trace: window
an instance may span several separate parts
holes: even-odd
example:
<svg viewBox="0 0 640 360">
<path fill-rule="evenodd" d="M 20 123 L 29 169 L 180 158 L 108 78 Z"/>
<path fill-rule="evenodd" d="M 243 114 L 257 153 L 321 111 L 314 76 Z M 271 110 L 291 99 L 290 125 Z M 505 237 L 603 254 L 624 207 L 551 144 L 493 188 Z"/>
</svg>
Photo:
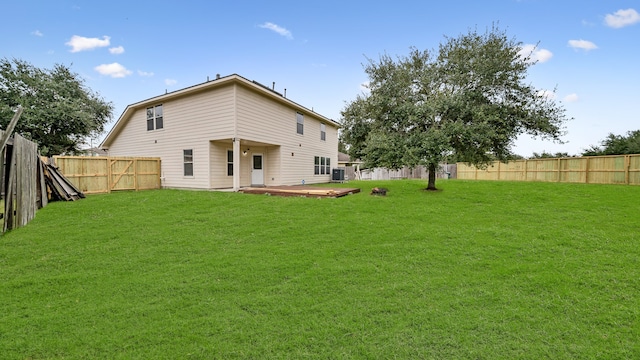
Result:
<svg viewBox="0 0 640 360">
<path fill-rule="evenodd" d="M 314 174 L 317 175 L 329 175 L 330 173 L 330 158 L 328 157 L 320 157 L 316 156 L 315 158 L 314 156 Z"/>
<path fill-rule="evenodd" d="M 185 149 L 187 150 L 183 150 L 184 171 L 184 176 L 193 176 L 193 150 L 191 149 Z"/>
<path fill-rule="evenodd" d="M 163 108 L 162 104 L 151 107 L 147 108 L 147 131 L 151 131 L 155 129 L 163 129 Z"/>
<path fill-rule="evenodd" d="M 296 113 L 297 125 L 297 133 L 302 135 L 304 131 L 304 118 L 303 114 L 299 113 Z"/>
<path fill-rule="evenodd" d="M 326 141 L 326 125 L 323 123 L 321 123 L 320 126 L 320 138 L 322 141 Z"/>
<path fill-rule="evenodd" d="M 149 131 L 154 130 L 154 121 L 155 117 L 154 113 L 154 109 L 152 106 L 151 108 L 147 108 L 147 130 Z"/>
<path fill-rule="evenodd" d="M 253 155 L 253 170 L 262 170 L 263 162 L 262 155 Z"/>
<path fill-rule="evenodd" d="M 233 152 L 232 150 L 228 150 L 227 153 L 227 176 L 233 176 Z"/>
</svg>

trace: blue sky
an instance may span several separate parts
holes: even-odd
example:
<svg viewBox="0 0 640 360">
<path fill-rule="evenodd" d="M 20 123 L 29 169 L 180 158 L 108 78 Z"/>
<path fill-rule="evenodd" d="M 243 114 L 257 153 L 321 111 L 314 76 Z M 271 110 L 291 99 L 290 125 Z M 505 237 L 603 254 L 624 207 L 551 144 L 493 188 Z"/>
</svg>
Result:
<svg viewBox="0 0 640 360">
<path fill-rule="evenodd" d="M 535 45 L 539 62 L 530 68 L 529 81 L 537 88 L 554 92 L 555 99 L 563 104 L 572 120 L 566 125 L 565 145 L 523 137 L 515 141 L 514 152 L 524 156 L 543 151 L 576 154 L 605 138 L 608 133 L 622 134 L 640 128 L 638 105 L 640 101 L 640 1 L 593 0 L 575 1 L 552 0 L 422 1 L 241 1 L 90 1 L 48 1 L 20 0 L 2 4 L 3 19 L 0 23 L 0 57 L 21 59 L 43 68 L 51 68 L 57 63 L 66 65 L 85 79 L 86 85 L 115 106 L 113 124 L 129 104 L 171 91 L 197 84 L 219 75 L 237 74 L 275 88 L 282 93 L 286 87 L 287 97 L 325 116 L 339 121 L 341 109 L 363 91 L 362 85 L 367 80 L 362 64 L 385 53 L 392 56 L 406 55 L 410 48 L 436 49 L 446 36 L 455 37 L 474 28 L 483 31 L 494 23 L 524 45 Z"/>
</svg>

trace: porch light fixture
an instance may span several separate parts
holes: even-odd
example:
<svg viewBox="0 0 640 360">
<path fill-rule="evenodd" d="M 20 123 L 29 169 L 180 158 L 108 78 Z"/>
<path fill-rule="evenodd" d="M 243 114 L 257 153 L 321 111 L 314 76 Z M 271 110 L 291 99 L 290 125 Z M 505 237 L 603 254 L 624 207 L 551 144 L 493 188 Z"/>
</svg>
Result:
<svg viewBox="0 0 640 360">
<path fill-rule="evenodd" d="M 243 151 L 243 155 L 246 155 L 247 153 L 250 149 L 248 147 L 247 149 Z"/>
</svg>

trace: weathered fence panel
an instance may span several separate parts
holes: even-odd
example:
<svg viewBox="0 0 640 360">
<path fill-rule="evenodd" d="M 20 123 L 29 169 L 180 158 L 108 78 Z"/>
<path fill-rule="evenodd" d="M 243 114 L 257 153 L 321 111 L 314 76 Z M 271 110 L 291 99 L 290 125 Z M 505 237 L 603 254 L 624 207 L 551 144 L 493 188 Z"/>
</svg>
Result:
<svg viewBox="0 0 640 360">
<path fill-rule="evenodd" d="M 106 193 L 121 190 L 134 190 L 157 189 L 161 187 L 160 177 L 161 171 L 161 163 L 160 158 L 109 157 L 56 156 L 54 161 L 60 172 L 82 191 L 87 194 L 96 193 Z"/>
<path fill-rule="evenodd" d="M 41 166 L 37 144 L 24 138 L 18 134 L 14 134 L 12 146 L 7 146 L 6 157 L 7 167 L 8 171 L 4 172 L 7 177 L 4 198 L 4 216 L 3 231 L 5 231 L 24 226 L 35 217 L 37 209 L 47 204 L 47 198 L 46 187 L 43 193 L 43 187 L 44 179 L 39 167 Z"/>
<path fill-rule="evenodd" d="M 553 158 L 522 160 L 517 160 L 506 163 L 496 161 L 484 170 L 462 163 L 457 163 L 458 179 L 487 180 L 536 181 L 607 184 L 621 184 L 640 185 L 640 155 L 623 155 L 567 158 Z"/>
<path fill-rule="evenodd" d="M 31 141 L 25 139 L 16 133 L 14 136 L 14 153 L 16 168 L 16 210 L 16 219 L 17 227 L 21 227 L 27 225 L 29 221 L 34 218 L 37 210 L 38 196 L 37 187 L 39 157 L 37 144 Z"/>
</svg>

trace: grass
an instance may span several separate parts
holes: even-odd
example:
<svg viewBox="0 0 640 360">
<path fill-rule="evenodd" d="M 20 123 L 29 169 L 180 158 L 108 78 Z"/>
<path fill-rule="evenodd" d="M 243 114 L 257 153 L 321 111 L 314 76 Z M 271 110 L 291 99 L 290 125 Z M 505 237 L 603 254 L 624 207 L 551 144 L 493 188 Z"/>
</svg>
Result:
<svg viewBox="0 0 640 360">
<path fill-rule="evenodd" d="M 352 182 L 344 186 L 361 187 L 364 192 L 337 199 L 325 199 L 168 190 L 117 193 L 91 196 L 73 203 L 53 203 L 42 209 L 28 226 L 0 236 L 0 352 L 2 359 L 231 359 L 266 358 L 356 359 L 375 358 L 467 359 L 564 359 L 640 358 L 640 219 L 640 186 L 499 182 L 471 182 L 451 180 L 438 182 L 442 192 L 425 192 L 422 181 Z M 369 196 L 368 191 L 375 186 L 389 188 L 387 197 Z"/>
</svg>

